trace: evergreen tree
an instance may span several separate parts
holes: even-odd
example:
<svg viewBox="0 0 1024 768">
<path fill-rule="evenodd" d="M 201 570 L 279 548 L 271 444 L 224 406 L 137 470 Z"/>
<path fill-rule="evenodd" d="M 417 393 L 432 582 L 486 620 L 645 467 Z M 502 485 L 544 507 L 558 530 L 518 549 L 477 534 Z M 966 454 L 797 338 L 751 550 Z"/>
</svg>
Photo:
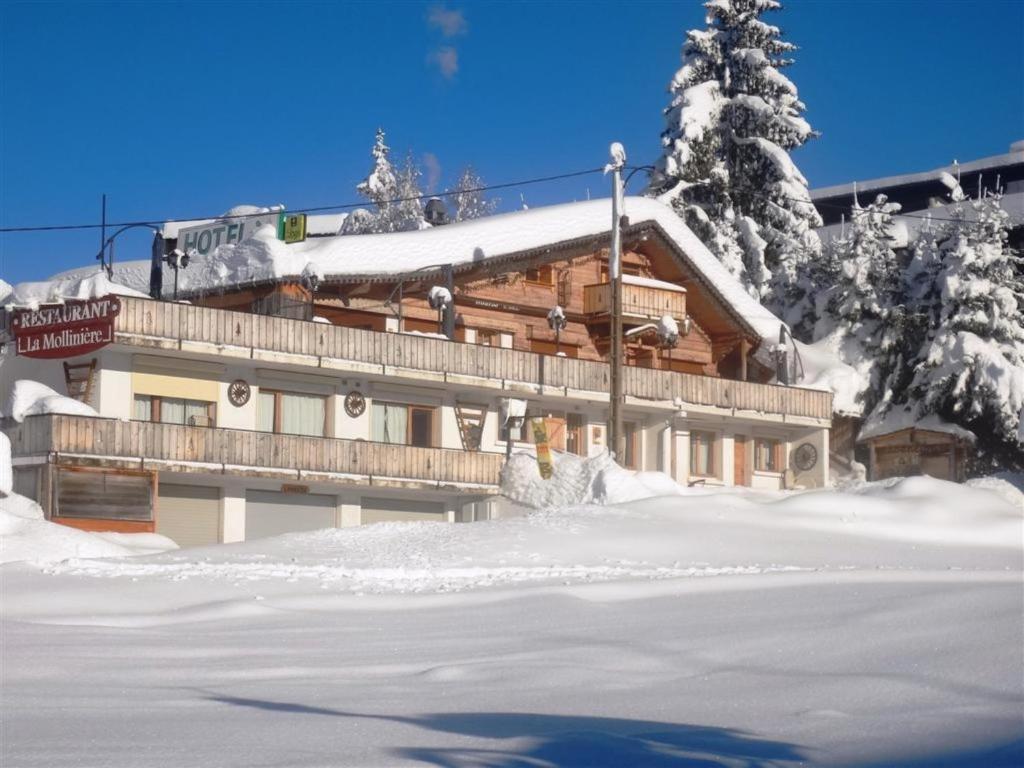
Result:
<svg viewBox="0 0 1024 768">
<path fill-rule="evenodd" d="M 487 198 L 481 188 L 485 186 L 484 182 L 472 166 L 466 166 L 460 175 L 450 197 L 454 208 L 451 221 L 458 222 L 491 215 L 496 211 L 499 200 Z"/>
<path fill-rule="evenodd" d="M 906 312 L 900 332 L 903 344 L 893 359 L 874 419 L 885 413 L 889 407 L 903 407 L 918 419 L 932 414 L 972 432 L 977 439 L 977 472 L 1004 467 L 1024 470 L 1024 271 L 1021 256 L 1008 247 L 1008 216 L 997 193 L 968 202 L 956 181 L 947 176 L 951 192 L 950 220 L 920 233 L 905 275 Z"/>
<path fill-rule="evenodd" d="M 820 243 L 812 229 L 822 222 L 808 195 L 807 182 L 788 155 L 816 135 L 802 116 L 805 109 L 793 84 L 780 70 L 793 62 L 786 57 L 796 47 L 781 39 L 781 30 L 761 20 L 762 14 L 782 8 L 778 0 L 712 0 L 706 3 L 707 29 L 689 31 L 682 52 L 683 63 L 670 84 L 671 101 L 665 112 L 666 128 L 662 134 L 663 153 L 647 192 L 671 203 L 686 222 L 751 293 L 785 318 L 787 307 L 811 294 L 813 286 L 799 285 L 799 263 L 820 255 Z"/>
<path fill-rule="evenodd" d="M 427 228 L 424 212 L 424 194 L 420 185 L 421 171 L 415 162 L 413 154 L 409 152 L 404 163 L 397 176 L 396 202 L 390 208 L 390 215 L 387 221 L 387 228 L 379 231 L 407 231 Z"/>
<path fill-rule="evenodd" d="M 357 185 L 356 191 L 375 206 L 374 220 L 366 231 L 376 232 L 389 230 L 378 228 L 378 224 L 390 218 L 391 201 L 398 197 L 398 178 L 389 157 L 390 149 L 385 142 L 385 133 L 382 128 L 378 128 L 371 154 L 374 160 L 373 167 L 367 177 Z"/>
<path fill-rule="evenodd" d="M 357 192 L 373 204 L 374 210 L 358 209 L 348 216 L 341 229 L 341 234 L 359 234 L 392 232 L 419 229 L 427 226 L 423 215 L 422 192 L 419 182 L 421 174 L 410 153 L 401 169 L 396 170 L 390 159 L 390 148 L 386 145 L 384 129 L 378 129 L 372 153 L 374 165 L 367 177 L 357 185 Z"/>
</svg>

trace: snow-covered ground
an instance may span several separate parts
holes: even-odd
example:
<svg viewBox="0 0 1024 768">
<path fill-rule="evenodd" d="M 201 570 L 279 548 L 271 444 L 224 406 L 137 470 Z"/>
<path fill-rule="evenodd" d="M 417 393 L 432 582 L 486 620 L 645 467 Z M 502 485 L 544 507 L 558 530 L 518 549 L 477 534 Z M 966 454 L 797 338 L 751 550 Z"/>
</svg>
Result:
<svg viewBox="0 0 1024 768">
<path fill-rule="evenodd" d="M 400 523 L 292 534 L 268 540 L 143 556 L 17 563 L 0 568 L 3 622 L 1 764 L 15 766 L 672 766 L 1020 766 L 1024 757 L 1024 591 L 1022 580 L 1024 496 L 1004 479 L 966 488 L 924 477 L 804 494 L 687 491 L 641 477 L 633 486 L 615 472 L 585 486 L 590 503 L 538 510 L 525 517 L 467 525 Z"/>
</svg>

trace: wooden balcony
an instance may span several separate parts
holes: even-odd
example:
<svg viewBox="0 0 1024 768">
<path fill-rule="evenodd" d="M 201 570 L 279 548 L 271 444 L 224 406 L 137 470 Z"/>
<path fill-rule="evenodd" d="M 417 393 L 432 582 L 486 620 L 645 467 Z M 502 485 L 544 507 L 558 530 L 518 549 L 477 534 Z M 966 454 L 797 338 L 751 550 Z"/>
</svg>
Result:
<svg viewBox="0 0 1024 768">
<path fill-rule="evenodd" d="M 459 343 L 429 337 L 373 331 L 175 303 L 124 297 L 115 325 L 116 343 L 142 350 L 151 349 L 249 359 L 316 368 L 333 375 L 341 371 L 408 379 L 412 382 L 430 381 L 507 391 L 522 396 L 549 394 L 577 395 L 593 401 L 607 396 L 609 376 L 607 363 L 543 355 L 523 351 Z M 744 382 L 662 370 L 628 367 L 624 374 L 624 395 L 642 400 L 719 408 L 831 422 L 832 393 L 819 390 Z M 0 324 L 6 329 L 10 313 L 0 312 Z"/>
<path fill-rule="evenodd" d="M 425 487 L 467 487 L 489 493 L 495 491 L 504 458 L 502 454 L 386 444 L 347 439 L 319 438 L 225 429 L 65 415 L 31 416 L 7 429 L 15 456 L 47 456 L 59 463 L 68 461 L 123 468 L 180 471 L 389 486 L 401 484 Z"/>
<path fill-rule="evenodd" d="M 656 321 L 667 314 L 681 322 L 686 315 L 686 292 L 683 288 L 673 289 L 629 282 L 630 277 L 624 277 L 622 289 L 623 322 L 645 322 Z M 612 296 L 611 283 L 601 283 L 584 286 L 584 314 L 593 318 L 608 317 L 611 312 L 613 301 Z"/>
</svg>

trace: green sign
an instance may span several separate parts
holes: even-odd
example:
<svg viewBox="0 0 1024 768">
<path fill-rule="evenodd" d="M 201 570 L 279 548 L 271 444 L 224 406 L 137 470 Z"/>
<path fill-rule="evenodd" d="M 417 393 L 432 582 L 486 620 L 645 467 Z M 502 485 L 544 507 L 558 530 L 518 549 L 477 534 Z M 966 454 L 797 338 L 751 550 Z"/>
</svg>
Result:
<svg viewBox="0 0 1024 768">
<path fill-rule="evenodd" d="M 287 243 L 303 242 L 306 238 L 307 218 L 306 214 L 289 214 L 284 216 L 283 227 L 283 240 Z"/>
</svg>

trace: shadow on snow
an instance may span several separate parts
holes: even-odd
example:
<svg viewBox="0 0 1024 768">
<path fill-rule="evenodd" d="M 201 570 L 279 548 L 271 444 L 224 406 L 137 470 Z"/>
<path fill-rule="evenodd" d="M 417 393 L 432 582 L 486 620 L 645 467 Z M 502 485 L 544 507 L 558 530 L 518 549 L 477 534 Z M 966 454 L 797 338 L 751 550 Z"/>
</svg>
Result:
<svg viewBox="0 0 1024 768">
<path fill-rule="evenodd" d="M 519 713 L 432 713 L 416 716 L 396 716 L 365 714 L 292 703 L 209 694 L 209 700 L 237 706 L 288 713 L 378 720 L 414 726 L 438 732 L 483 739 L 522 739 L 513 749 L 408 747 L 391 749 L 395 756 L 445 768 L 491 767 L 514 768 L 621 768 L 629 765 L 650 768 L 700 768 L 716 766 L 734 766 L 738 768 L 766 768 L 788 764 L 805 764 L 806 757 L 795 746 L 782 742 L 767 740 L 733 729 L 616 718 Z"/>
</svg>

